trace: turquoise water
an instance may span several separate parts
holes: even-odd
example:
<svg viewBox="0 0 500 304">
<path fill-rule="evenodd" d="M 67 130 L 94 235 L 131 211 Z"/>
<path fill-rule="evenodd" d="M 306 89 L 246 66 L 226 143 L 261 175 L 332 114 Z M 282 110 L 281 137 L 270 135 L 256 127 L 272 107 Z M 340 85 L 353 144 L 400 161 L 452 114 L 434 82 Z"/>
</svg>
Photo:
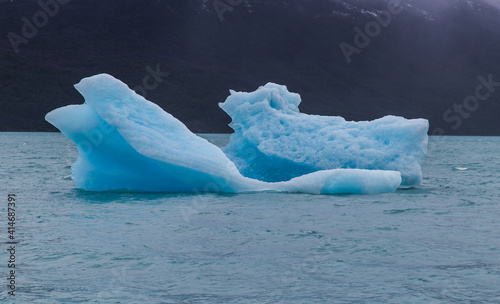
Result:
<svg viewBox="0 0 500 304">
<path fill-rule="evenodd" d="M 300 194 L 260 193 L 234 195 L 204 194 L 92 193 L 73 189 L 70 167 L 78 155 L 73 144 L 59 133 L 0 133 L 0 169 L 1 239 L 4 248 L 0 248 L 0 303 L 500 303 L 500 137 L 434 137 L 430 139 L 428 156 L 424 165 L 424 182 L 417 188 L 398 191 L 392 194 L 364 196 L 357 195 L 323 196 Z M 16 298 L 7 294 L 7 199 L 9 193 L 16 193 Z M 219 146 L 227 142 L 227 135 L 204 135 Z"/>
</svg>

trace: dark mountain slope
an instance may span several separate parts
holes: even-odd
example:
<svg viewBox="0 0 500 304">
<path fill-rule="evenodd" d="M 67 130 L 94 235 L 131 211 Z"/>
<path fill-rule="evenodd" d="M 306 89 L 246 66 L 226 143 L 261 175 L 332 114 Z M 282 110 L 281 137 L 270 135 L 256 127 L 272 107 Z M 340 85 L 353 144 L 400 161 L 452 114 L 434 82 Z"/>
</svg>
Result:
<svg viewBox="0 0 500 304">
<path fill-rule="evenodd" d="M 81 97 L 71 86 L 84 77 L 103 72 L 111 74 L 133 87 L 141 85 L 149 67 L 170 73 L 154 90 L 147 91 L 147 97 L 181 120 L 194 132 L 227 132 L 229 119 L 216 105 L 227 97 L 229 89 L 250 91 L 270 81 L 287 85 L 289 90 L 302 94 L 302 112 L 326 115 L 340 115 L 351 120 L 367 120 L 390 114 L 431 119 L 431 129 L 440 128 L 447 134 L 499 135 L 500 92 L 494 92 L 473 111 L 456 114 L 454 104 L 462 104 L 464 99 L 475 92 L 480 76 L 500 81 L 500 15 L 498 10 L 482 0 L 468 1 L 402 1 L 402 13 L 391 15 L 391 19 L 359 54 L 352 54 L 349 64 L 339 46 L 343 41 L 354 46 L 355 26 L 364 29 L 366 24 L 375 20 L 375 16 L 388 8 L 388 3 L 380 0 L 308 1 L 304 0 L 270 1 L 247 0 L 224 13 L 222 23 L 212 1 L 102 0 L 73 0 L 63 6 L 28 43 L 19 45 L 19 53 L 15 52 L 7 37 L 9 32 L 21 34 L 23 15 L 30 20 L 41 9 L 36 1 L 19 0 L 0 2 L 0 26 L 2 30 L 0 44 L 0 130 L 54 130 L 43 119 L 46 112 L 63 105 L 82 102 Z"/>
</svg>

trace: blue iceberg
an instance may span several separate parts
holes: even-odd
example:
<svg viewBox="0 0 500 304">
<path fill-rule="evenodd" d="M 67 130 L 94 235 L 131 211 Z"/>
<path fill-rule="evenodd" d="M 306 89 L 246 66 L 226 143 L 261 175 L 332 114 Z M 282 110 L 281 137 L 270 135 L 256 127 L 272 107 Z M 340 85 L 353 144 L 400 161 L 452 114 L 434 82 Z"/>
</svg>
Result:
<svg viewBox="0 0 500 304">
<path fill-rule="evenodd" d="M 92 191 L 123 190 L 166 192 L 221 192 L 236 193 L 261 191 L 299 192 L 317 194 L 338 194 L 343 193 L 368 194 L 394 192 L 401 183 L 401 174 L 397 171 L 346 169 L 322 170 L 295 177 L 291 180 L 276 182 L 267 182 L 243 176 L 235 165 L 224 153 L 221 149 L 189 131 L 185 125 L 155 104 L 148 101 L 120 81 L 107 74 L 102 74 L 83 79 L 75 86 L 85 99 L 84 104 L 67 106 L 54 110 L 46 115 L 46 119 L 76 144 L 79 156 L 72 168 L 72 174 L 76 188 Z"/>
<path fill-rule="evenodd" d="M 222 151 L 233 161 L 244 176 L 270 182 L 282 181 L 320 170 L 341 168 L 383 170 L 392 170 L 400 172 L 402 176 L 402 185 L 407 186 L 419 185 L 422 178 L 421 166 L 425 157 L 427 149 L 429 122 L 424 119 L 409 119 L 393 116 L 387 116 L 372 121 L 352 122 L 340 117 L 333 117 L 303 114 L 299 112 L 300 95 L 289 92 L 285 86 L 269 83 L 252 93 L 230 91 L 231 95 L 220 106 L 232 119 L 231 126 L 234 130 L 229 143 Z"/>
</svg>

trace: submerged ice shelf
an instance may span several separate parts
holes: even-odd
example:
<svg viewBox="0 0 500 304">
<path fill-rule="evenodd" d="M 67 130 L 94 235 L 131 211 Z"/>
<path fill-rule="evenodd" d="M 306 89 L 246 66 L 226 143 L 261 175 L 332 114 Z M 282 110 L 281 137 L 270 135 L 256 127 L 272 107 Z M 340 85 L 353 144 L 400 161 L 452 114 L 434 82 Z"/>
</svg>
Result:
<svg viewBox="0 0 500 304">
<path fill-rule="evenodd" d="M 317 170 L 320 166 L 314 165 L 315 170 L 306 169 L 304 174 L 297 174 L 296 165 L 290 166 L 292 179 L 273 182 L 262 181 L 242 175 L 237 167 L 221 149 L 189 131 L 184 124 L 155 104 L 148 101 L 120 81 L 107 74 L 102 74 L 83 79 L 75 86 L 85 99 L 85 104 L 62 107 L 47 114 L 46 119 L 77 144 L 79 156 L 72 168 L 72 174 L 77 188 L 93 191 L 122 190 L 169 192 L 223 192 L 236 193 L 262 191 L 299 192 L 317 194 L 333 194 L 344 193 L 367 194 L 394 192 L 401 183 L 401 173 L 396 170 L 375 170 L 336 168 Z M 325 122 L 328 118 L 317 116 L 318 122 L 296 129 L 296 116 L 286 113 L 278 120 L 265 109 L 259 114 L 255 108 L 248 110 L 252 103 L 239 105 L 226 101 L 224 108 L 228 113 L 241 112 L 242 117 L 250 113 L 261 115 L 265 126 L 272 127 L 275 122 L 280 130 L 288 126 L 293 130 L 308 131 L 308 136 L 317 140 L 308 147 L 300 147 L 300 151 L 308 152 L 301 158 L 287 160 L 290 164 L 302 162 L 307 165 L 319 142 L 318 131 L 322 136 L 326 131 Z M 282 143 L 275 147 L 277 153 L 270 158 L 266 157 L 272 151 L 271 142 L 264 140 L 262 145 L 258 134 L 251 137 L 240 135 L 253 129 L 247 124 L 244 129 L 236 127 L 233 116 L 233 126 L 236 130 L 226 151 L 238 156 L 237 140 L 243 144 L 242 149 L 252 145 L 262 151 L 261 161 L 266 161 L 270 171 L 275 170 L 277 160 L 281 170 L 286 170 L 284 158 L 278 155 L 284 151 Z M 259 99 L 278 111 L 278 107 L 290 107 L 291 112 L 298 113 L 298 95 L 291 95 L 295 101 L 287 105 L 281 97 L 277 98 L 276 92 L 283 91 L 285 87 L 273 85 L 270 98 Z M 393 133 L 396 138 L 400 131 L 393 129 L 400 127 L 406 132 L 410 129 L 395 118 L 389 118 L 392 123 L 381 124 L 389 139 Z M 325 155 L 328 163 L 338 155 L 326 155 L 319 150 L 317 158 Z M 257 163 L 258 171 L 265 172 L 264 163 Z M 262 123 L 257 120 L 248 119 L 249 123 Z M 231 98 L 243 93 L 232 93 Z M 289 146 L 293 152 L 299 149 Z M 332 118 L 341 123 L 341 118 Z M 379 148 L 378 153 L 383 154 L 383 150 Z M 265 114 L 270 114 L 266 121 Z"/>
</svg>

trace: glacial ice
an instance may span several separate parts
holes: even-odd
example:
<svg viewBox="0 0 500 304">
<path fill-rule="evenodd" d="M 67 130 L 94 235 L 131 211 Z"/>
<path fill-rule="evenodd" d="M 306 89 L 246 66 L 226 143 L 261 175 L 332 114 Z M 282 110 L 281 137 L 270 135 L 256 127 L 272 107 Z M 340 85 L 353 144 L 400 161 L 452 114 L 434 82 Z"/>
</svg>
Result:
<svg viewBox="0 0 500 304">
<path fill-rule="evenodd" d="M 429 122 L 424 119 L 414 119 L 408 120 L 402 117 L 388 116 L 371 121 L 352 122 L 340 117 L 333 117 L 303 114 L 299 112 L 300 95 L 288 91 L 286 86 L 269 83 L 250 93 L 230 91 L 231 95 L 220 106 L 232 119 L 231 126 L 234 130 L 229 143 L 222 151 L 233 161 L 244 176 L 270 182 L 284 181 L 305 174 L 326 169 L 349 168 L 387 170 L 399 171 L 402 176 L 402 185 L 409 186 L 419 185 L 422 178 L 421 166 L 427 151 L 428 132 Z"/>
<path fill-rule="evenodd" d="M 71 105 L 56 109 L 46 115 L 46 119 L 76 144 L 79 156 L 72 168 L 72 174 L 76 188 L 92 191 L 123 190 L 164 192 L 224 192 L 235 193 L 261 191 L 299 192 L 317 194 L 331 194 L 344 193 L 367 194 L 394 192 L 401 183 L 401 174 L 397 171 L 346 169 L 323 170 L 295 177 L 289 181 L 273 182 L 265 182 L 243 176 L 233 162 L 223 153 L 221 149 L 189 131 L 185 125 L 155 104 L 148 101 L 130 89 L 127 85 L 107 74 L 102 74 L 83 79 L 74 87 L 86 98 L 82 105 Z"/>
</svg>

